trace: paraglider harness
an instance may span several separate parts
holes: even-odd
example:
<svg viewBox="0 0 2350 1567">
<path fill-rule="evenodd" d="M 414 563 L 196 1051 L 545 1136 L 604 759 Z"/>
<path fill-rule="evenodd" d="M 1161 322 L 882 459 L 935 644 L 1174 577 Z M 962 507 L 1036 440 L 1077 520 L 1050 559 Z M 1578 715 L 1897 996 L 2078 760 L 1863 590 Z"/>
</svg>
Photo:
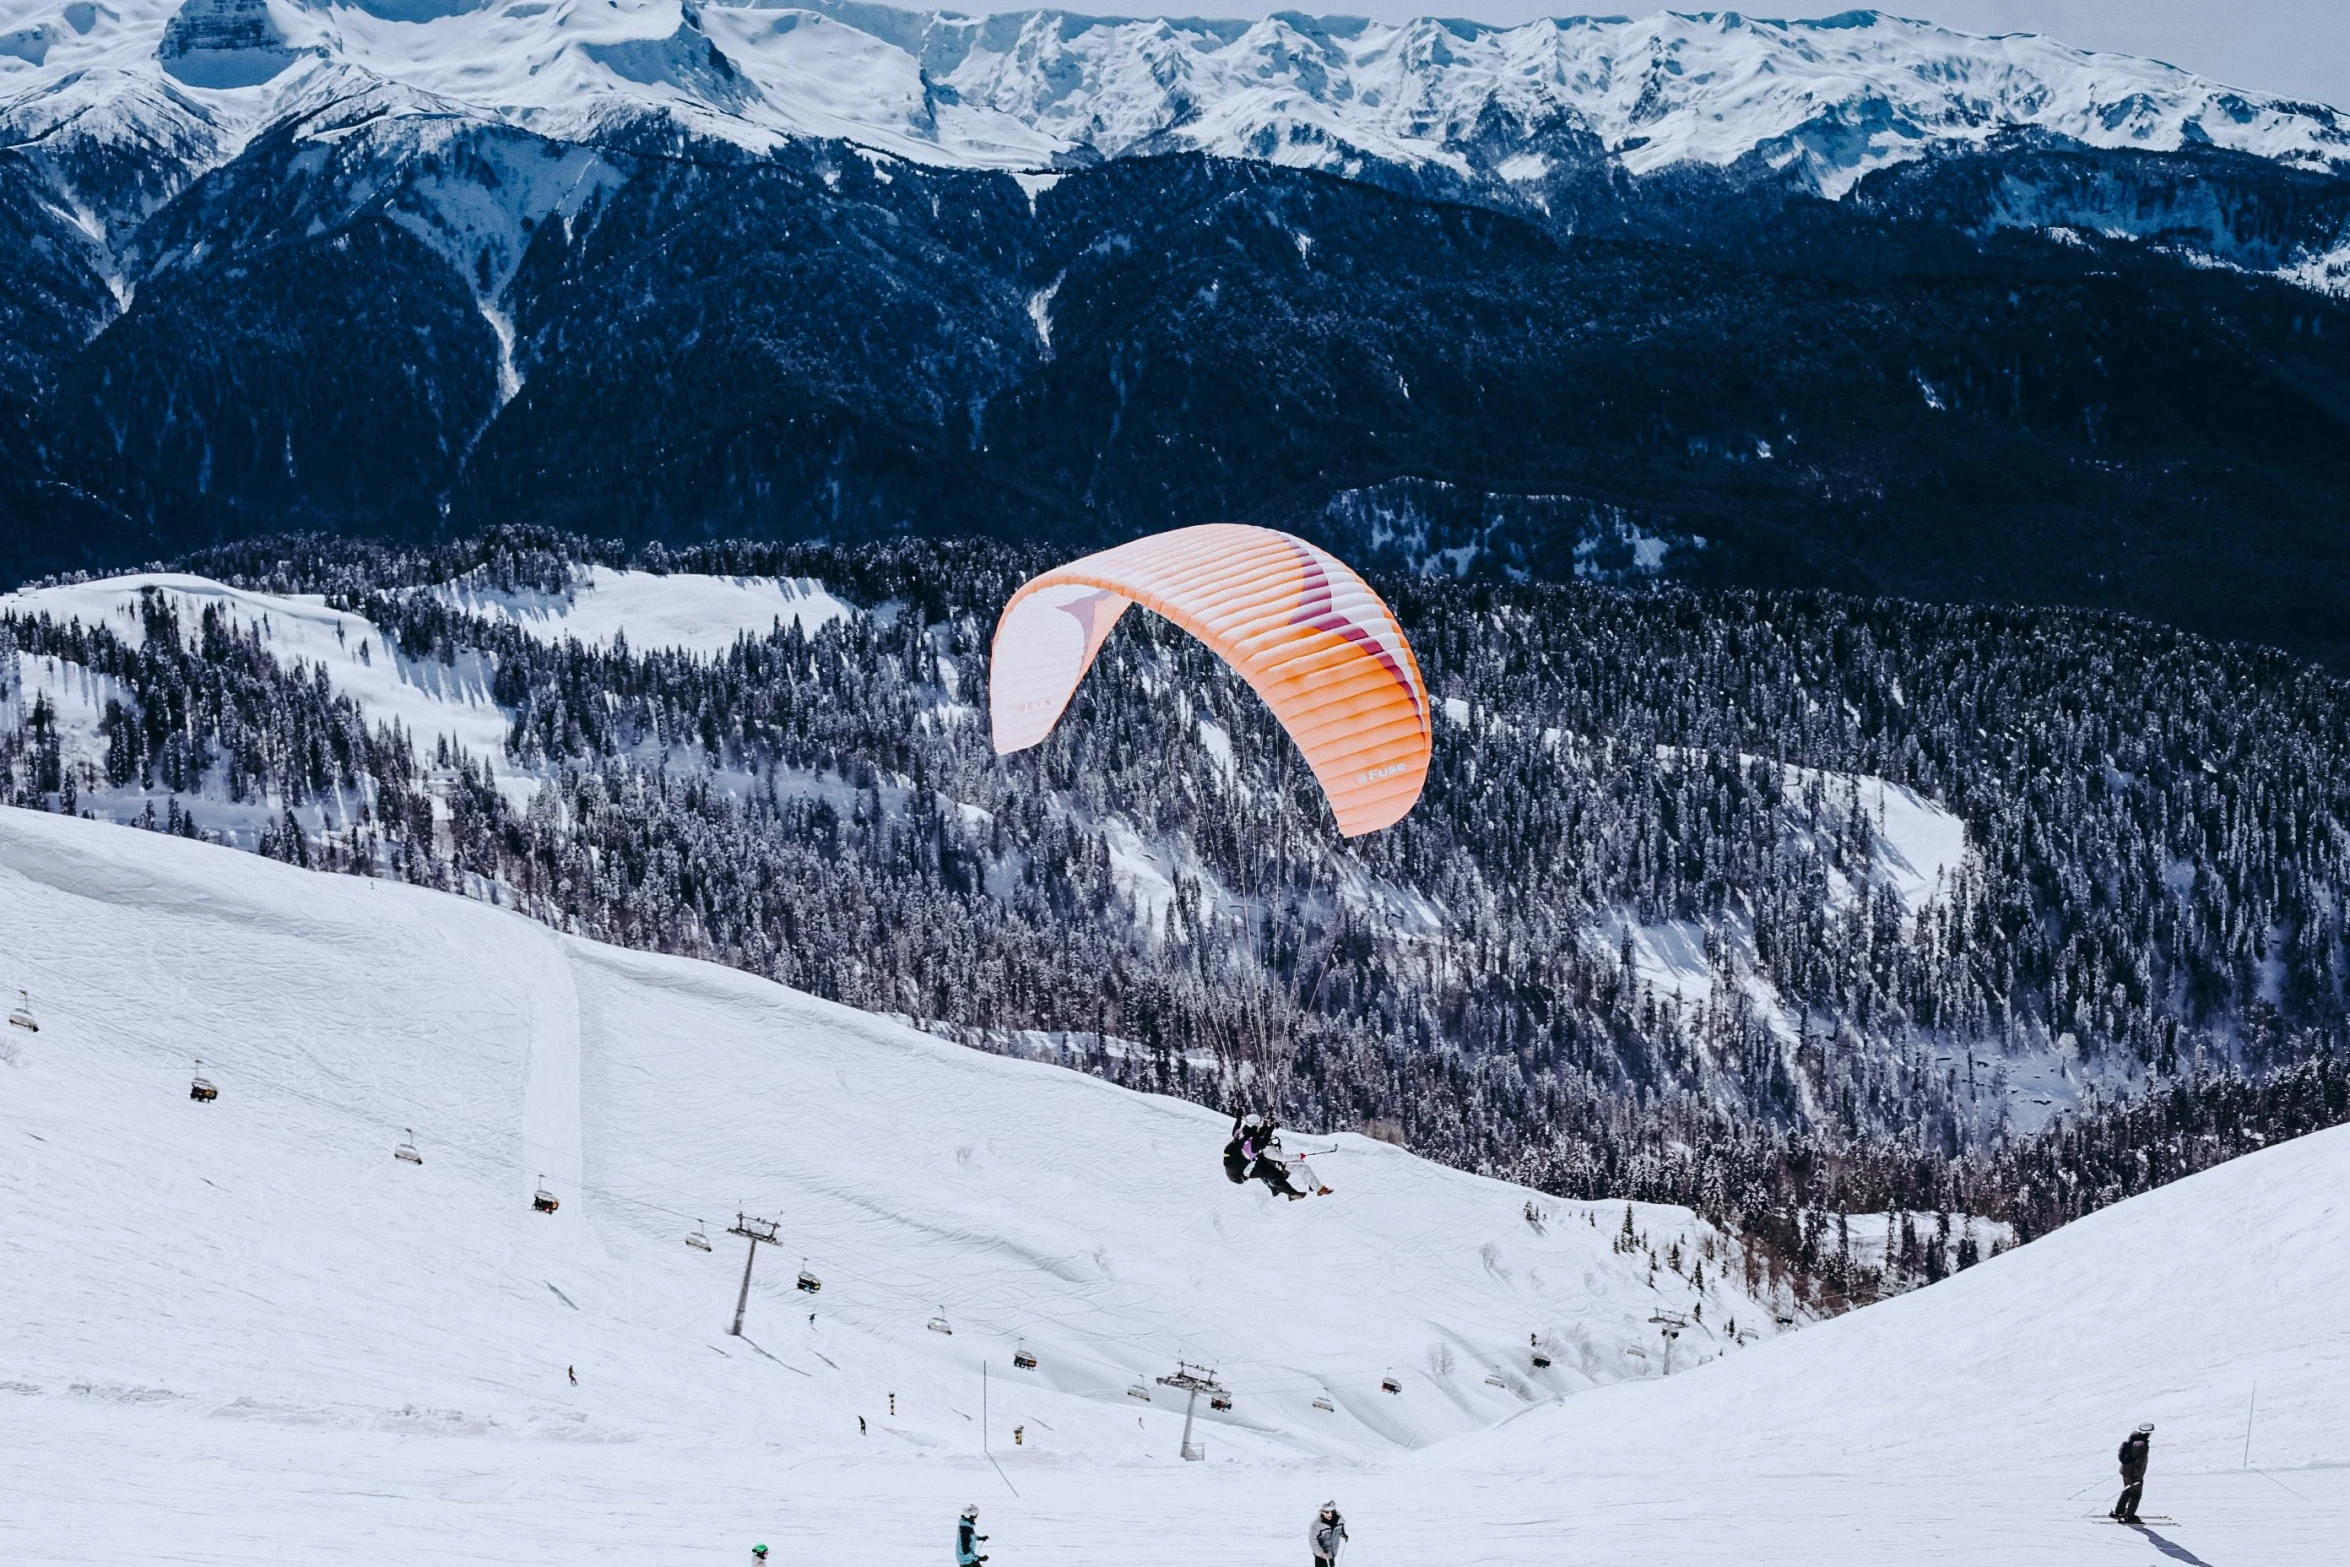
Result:
<svg viewBox="0 0 2350 1567">
<path fill-rule="evenodd" d="M 1233 1184 L 1244 1184 L 1251 1179 L 1258 1179 L 1279 1195 L 1295 1197 L 1307 1196 L 1291 1181 L 1289 1166 L 1293 1163 L 1303 1166 L 1304 1155 L 1291 1159 L 1281 1147 L 1276 1123 L 1270 1117 L 1256 1118 L 1253 1127 L 1236 1115 L 1232 1136 L 1223 1152 L 1225 1172 Z"/>
<path fill-rule="evenodd" d="M 1236 1113 L 1231 1136 L 1223 1150 L 1223 1163 L 1225 1172 L 1231 1184 L 1244 1185 L 1250 1177 L 1251 1158 L 1244 1146 L 1244 1135 L 1242 1117 Z"/>
</svg>

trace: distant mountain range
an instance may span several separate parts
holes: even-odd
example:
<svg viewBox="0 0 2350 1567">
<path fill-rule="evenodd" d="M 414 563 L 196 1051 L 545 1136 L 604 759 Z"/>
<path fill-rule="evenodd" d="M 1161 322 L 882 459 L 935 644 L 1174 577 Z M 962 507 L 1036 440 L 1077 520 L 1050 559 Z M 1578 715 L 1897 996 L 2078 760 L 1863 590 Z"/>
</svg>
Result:
<svg viewBox="0 0 2350 1567">
<path fill-rule="evenodd" d="M 1791 24 L 1724 15 L 1546 22 L 1112 21 L 1044 11 L 974 18 L 857 5 L 286 3 L 281 0 L 7 2 L 0 26 L 0 576 L 140 559 L 288 527 L 422 536 L 516 520 L 645 538 L 981 531 L 1083 542 L 1216 515 L 1285 522 L 1415 569 L 1779 583 L 2108 604 L 2338 657 L 2349 621 L 2350 125 L 2336 110 L 2231 90 L 2166 66 L 2022 37 L 1979 39 L 1869 12 Z"/>
<path fill-rule="evenodd" d="M 378 111 L 467 116 L 579 141 L 653 110 L 756 153 L 791 138 L 840 138 L 915 161 L 969 168 L 1066 169 L 1124 156 L 1201 152 L 1359 176 L 1382 163 L 1539 208 L 1553 178 L 1607 162 L 1638 176 L 1684 162 L 1788 171 L 1833 197 L 1876 168 L 2025 129 L 2101 149 L 2161 151 L 2212 145 L 2331 174 L 2350 168 L 2350 127 L 2334 109 L 2230 89 L 2156 62 L 2083 52 L 2031 35 L 1979 38 L 1868 11 L 1794 23 L 1718 14 L 1540 21 L 1509 29 L 1428 17 L 1396 25 L 1288 12 L 1259 21 L 1105 19 L 1042 9 L 977 17 L 833 0 L 803 5 L 422 0 L 320 6 L 279 0 L 133 0 L 26 7 L 0 49 L 16 127 L 187 148 L 196 163 L 231 156 L 263 128 L 367 94 Z"/>
</svg>

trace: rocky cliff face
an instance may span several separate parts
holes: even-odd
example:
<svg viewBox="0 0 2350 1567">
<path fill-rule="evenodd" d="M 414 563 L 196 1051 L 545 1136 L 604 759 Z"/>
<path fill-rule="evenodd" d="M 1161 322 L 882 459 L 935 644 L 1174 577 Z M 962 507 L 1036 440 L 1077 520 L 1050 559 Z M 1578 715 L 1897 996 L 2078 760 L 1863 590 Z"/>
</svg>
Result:
<svg viewBox="0 0 2350 1567">
<path fill-rule="evenodd" d="M 259 86 L 284 72 L 296 59 L 263 0 L 186 0 L 166 24 L 155 56 L 164 73 L 181 84 L 202 88 L 225 89 Z"/>
</svg>

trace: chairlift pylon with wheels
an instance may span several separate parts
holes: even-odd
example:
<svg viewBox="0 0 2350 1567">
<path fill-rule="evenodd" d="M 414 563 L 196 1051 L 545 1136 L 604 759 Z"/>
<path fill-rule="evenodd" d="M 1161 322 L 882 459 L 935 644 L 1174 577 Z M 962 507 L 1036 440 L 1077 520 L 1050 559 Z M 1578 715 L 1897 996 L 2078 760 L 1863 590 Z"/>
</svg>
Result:
<svg viewBox="0 0 2350 1567">
<path fill-rule="evenodd" d="M 195 1075 L 191 1078 L 190 1097 L 193 1102 L 207 1103 L 218 1099 L 219 1093 L 216 1085 L 201 1072 L 202 1063 L 199 1057 L 195 1062 Z"/>
<path fill-rule="evenodd" d="M 702 1222 L 697 1220 L 694 1230 L 684 1237 L 684 1243 L 688 1246 L 704 1252 L 710 1252 L 714 1249 L 706 1234 L 705 1227 Z"/>
<path fill-rule="evenodd" d="M 544 1174 L 540 1174 L 531 1205 L 536 1212 L 548 1214 L 555 1213 L 559 1207 L 559 1201 L 553 1193 L 544 1186 Z"/>
<path fill-rule="evenodd" d="M 18 1004 L 10 1010 L 7 1021 L 10 1026 L 34 1033 L 39 1033 L 39 1026 L 30 1007 L 29 993 L 20 989 Z"/>
<path fill-rule="evenodd" d="M 420 1166 L 423 1162 L 420 1153 L 414 1144 L 412 1128 L 404 1128 L 405 1139 L 396 1145 L 392 1155 L 396 1161 L 411 1163 Z"/>
</svg>

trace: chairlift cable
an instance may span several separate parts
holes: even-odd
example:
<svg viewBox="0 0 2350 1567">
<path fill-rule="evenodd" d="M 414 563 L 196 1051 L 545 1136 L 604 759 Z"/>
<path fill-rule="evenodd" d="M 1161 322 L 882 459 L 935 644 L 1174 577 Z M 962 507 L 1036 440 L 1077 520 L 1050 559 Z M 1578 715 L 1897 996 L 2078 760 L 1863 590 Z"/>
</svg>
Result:
<svg viewBox="0 0 2350 1567">
<path fill-rule="evenodd" d="M 1252 1379 L 1239 1391 L 1250 1394 L 1321 1389 L 1377 1367 L 1394 1367 L 1397 1357 L 1388 1354 L 1366 1359 L 1268 1361 L 1227 1356 L 1222 1359 L 1231 1366 L 1265 1365 L 1277 1374 L 1262 1381 Z M 1132 1347 L 1133 1331 L 1107 1331 L 1080 1324 L 1042 1305 L 1040 1301 L 1059 1297 L 1057 1291 L 1013 1290 L 1010 1304 L 1024 1316 L 1052 1323 L 1058 1330 L 1093 1343 Z M 376 1114 L 269 1076 L 250 1079 L 255 1090 L 298 1100 L 365 1126 L 388 1127 Z M 866 1273 L 835 1263 L 827 1270 L 903 1300 L 937 1299 L 934 1276 L 912 1284 Z M 578 1194 L 699 1223 L 690 1212 L 619 1188 L 583 1181 L 573 1184 Z M 435 1145 L 452 1151 L 452 1157 L 485 1173 L 500 1173 L 512 1167 L 509 1157 L 485 1152 L 472 1137 L 444 1134 Z M 945 1309 L 992 1319 L 1005 1303 L 1005 1291 L 967 1291 L 944 1302 Z M 1399 1241 L 1370 1266 L 1382 1265 L 1403 1249 L 1453 1227 L 1440 1223 Z M 130 1034 L 119 1041 L 150 1054 L 174 1058 L 176 1050 Z M 438 1109 L 388 1087 L 370 1092 L 438 1113 Z M 102 984 L 82 985 L 127 1006 L 132 999 Z M 1181 1342 L 1186 1330 L 1162 1317 L 1153 1325 Z M 993 1249 L 990 1242 L 973 1241 L 955 1249 L 958 1256 Z M 521 1145 L 535 1152 L 552 1154 L 565 1152 L 522 1138 Z M 1098 1361 L 1078 1350 L 1060 1352 L 1112 1370 L 1112 1362 Z M 1071 1263 L 1090 1255 L 1090 1247 L 1047 1262 Z M 1078 1285 L 1079 1292 L 1098 1301 L 1102 1285 Z M 349 1081 L 348 1077 L 303 1054 L 325 1074 Z M 1316 1157 L 1358 1151 L 1335 1147 L 1299 1157 Z M 487 1133 L 494 1140 L 511 1148 L 516 1140 L 506 1133 Z M 1160 1317 L 1137 1303 L 1122 1314 Z M 448 1123 L 451 1128 L 480 1133 L 461 1119 Z M 817 1182 L 821 1195 L 840 1197 L 845 1192 L 821 1190 L 830 1183 Z M 497 1015 L 496 1009 L 475 1009 L 474 1015 Z"/>
</svg>

